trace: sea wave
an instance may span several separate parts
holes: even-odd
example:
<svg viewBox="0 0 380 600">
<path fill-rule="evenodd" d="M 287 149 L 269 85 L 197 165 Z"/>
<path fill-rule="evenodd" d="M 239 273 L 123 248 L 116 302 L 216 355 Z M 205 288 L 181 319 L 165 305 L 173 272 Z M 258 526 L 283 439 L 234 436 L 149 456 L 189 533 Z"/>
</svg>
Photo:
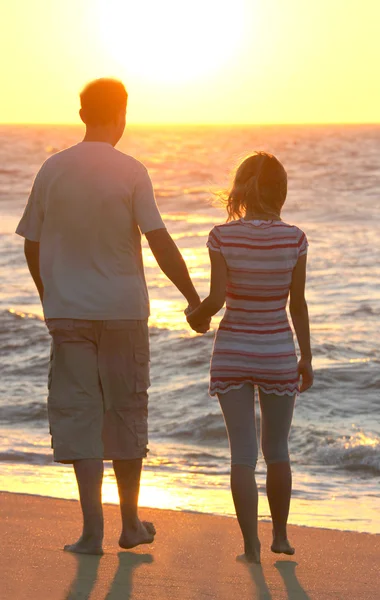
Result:
<svg viewBox="0 0 380 600">
<path fill-rule="evenodd" d="M 183 441 L 187 440 L 193 442 L 211 442 L 217 444 L 226 440 L 226 432 L 224 422 L 220 413 L 208 413 L 197 417 L 189 419 L 180 423 L 174 423 L 168 425 L 166 434 L 169 439 L 174 438 Z"/>
<path fill-rule="evenodd" d="M 15 463 L 22 463 L 27 464 L 38 465 L 43 466 L 53 464 L 53 458 L 52 454 L 48 454 L 32 452 L 28 452 L 12 450 L 0 452 L 0 462 Z"/>
<path fill-rule="evenodd" d="M 46 402 L 30 401 L 18 404 L 15 403 L 2 405 L 1 412 L 0 422 L 10 424 L 20 423 L 32 425 L 37 425 L 43 422 L 47 422 L 47 406 Z"/>
<path fill-rule="evenodd" d="M 329 438 L 320 447 L 316 448 L 315 459 L 319 464 L 333 466 L 349 471 L 358 472 L 366 472 L 373 475 L 380 475 L 380 438 L 374 435 L 367 435 L 363 432 L 359 431 L 350 436 L 342 436 L 335 439 Z"/>
<path fill-rule="evenodd" d="M 380 310 L 372 307 L 370 304 L 362 304 L 354 310 L 346 312 L 341 316 L 345 317 L 378 317 L 380 314 Z"/>
</svg>

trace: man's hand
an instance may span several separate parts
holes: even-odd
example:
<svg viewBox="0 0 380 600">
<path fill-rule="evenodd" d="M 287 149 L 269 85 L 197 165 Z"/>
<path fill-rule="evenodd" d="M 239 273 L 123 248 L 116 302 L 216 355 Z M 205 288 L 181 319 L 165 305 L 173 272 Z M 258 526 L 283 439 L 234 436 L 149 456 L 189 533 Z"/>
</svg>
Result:
<svg viewBox="0 0 380 600">
<path fill-rule="evenodd" d="M 300 388 L 300 393 L 302 393 L 309 389 L 313 384 L 314 376 L 311 361 L 303 358 L 301 358 L 298 363 L 298 375 L 302 380 Z"/>
<path fill-rule="evenodd" d="M 202 322 L 197 322 L 199 321 L 191 317 L 191 313 L 194 311 L 194 307 L 192 307 L 189 305 L 185 311 L 184 310 L 187 320 L 187 321 L 192 329 L 198 333 L 199 333 L 203 334 L 210 330 L 211 318 L 207 319 Z"/>
<path fill-rule="evenodd" d="M 199 299 L 199 302 L 191 304 L 188 304 L 187 308 L 185 309 L 184 313 L 186 317 L 192 313 L 201 303 Z"/>
</svg>

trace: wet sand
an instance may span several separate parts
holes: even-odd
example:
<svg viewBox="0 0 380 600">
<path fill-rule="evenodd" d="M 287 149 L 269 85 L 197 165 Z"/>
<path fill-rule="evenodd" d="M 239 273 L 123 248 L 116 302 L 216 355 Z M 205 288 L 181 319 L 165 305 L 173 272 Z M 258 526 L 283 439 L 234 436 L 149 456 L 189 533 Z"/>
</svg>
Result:
<svg viewBox="0 0 380 600">
<path fill-rule="evenodd" d="M 261 599 L 284 600 L 374 600 L 379 597 L 380 535 L 290 526 L 289 537 L 296 550 L 294 557 L 270 553 L 271 529 L 270 523 L 261 523 L 259 528 L 262 545 L 262 566 L 248 566 L 234 560 L 243 551 L 236 519 L 209 515 L 153 509 L 141 509 L 141 518 L 154 521 L 158 532 L 154 544 L 143 546 L 131 551 L 121 551 L 117 544 L 120 525 L 119 512 L 117 506 L 105 505 L 105 554 L 101 557 L 73 555 L 62 551 L 63 545 L 77 540 L 81 524 L 80 508 L 78 502 L 2 492 L 0 496 L 0 598 L 6 600 L 164 600 L 250 600 Z"/>
</svg>

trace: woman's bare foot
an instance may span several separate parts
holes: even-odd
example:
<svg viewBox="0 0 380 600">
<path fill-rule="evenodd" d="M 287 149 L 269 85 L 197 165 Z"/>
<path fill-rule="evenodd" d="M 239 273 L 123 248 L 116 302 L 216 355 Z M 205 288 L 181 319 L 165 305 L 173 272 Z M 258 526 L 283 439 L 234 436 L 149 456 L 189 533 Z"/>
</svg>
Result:
<svg viewBox="0 0 380 600">
<path fill-rule="evenodd" d="M 294 547 L 291 546 L 287 538 L 287 537 L 276 535 L 273 532 L 273 541 L 271 547 L 271 551 L 275 553 L 282 553 L 288 555 L 294 555 L 295 551 Z"/>
<path fill-rule="evenodd" d="M 84 554 L 103 555 L 102 542 L 102 538 L 97 537 L 93 536 L 82 536 L 75 544 L 69 544 L 64 546 L 64 551 L 69 552 Z"/>
<path fill-rule="evenodd" d="M 156 530 L 153 523 L 138 520 L 135 527 L 134 527 L 122 532 L 119 541 L 119 546 L 124 549 L 130 549 L 135 547 L 141 544 L 148 544 L 153 543 Z"/>
</svg>

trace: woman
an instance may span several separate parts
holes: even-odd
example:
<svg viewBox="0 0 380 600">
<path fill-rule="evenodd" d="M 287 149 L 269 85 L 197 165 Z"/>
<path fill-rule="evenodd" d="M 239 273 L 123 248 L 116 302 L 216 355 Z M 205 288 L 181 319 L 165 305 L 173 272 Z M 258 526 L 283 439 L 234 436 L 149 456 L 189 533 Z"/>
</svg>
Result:
<svg viewBox="0 0 380 600">
<path fill-rule="evenodd" d="M 258 496 L 255 475 L 258 450 L 254 404 L 254 386 L 258 387 L 261 412 L 261 439 L 263 455 L 267 464 L 267 493 L 273 524 L 272 552 L 290 554 L 295 553 L 287 538 L 287 524 L 291 492 L 291 472 L 288 449 L 288 440 L 296 394 L 310 388 L 313 381 L 308 312 L 305 295 L 307 240 L 305 235 L 298 227 L 284 223 L 281 219 L 281 211 L 287 195 L 287 174 L 281 163 L 273 156 L 264 152 L 258 152 L 244 160 L 237 170 L 233 185 L 227 199 L 228 222 L 213 228 L 207 241 L 211 263 L 211 281 L 210 294 L 197 309 L 187 315 L 188 322 L 195 331 L 204 332 L 207 320 L 221 309 L 226 299 L 226 310 L 216 335 L 211 364 L 210 395 L 217 395 L 223 412 L 231 448 L 231 488 L 237 516 L 244 540 L 244 558 L 250 562 L 260 563 L 260 544 L 257 528 L 257 514 Z M 287 318 L 286 305 L 289 294 L 291 316 L 302 357 L 297 364 L 293 335 Z M 298 385 L 301 377 L 303 382 L 299 391 Z"/>
</svg>

